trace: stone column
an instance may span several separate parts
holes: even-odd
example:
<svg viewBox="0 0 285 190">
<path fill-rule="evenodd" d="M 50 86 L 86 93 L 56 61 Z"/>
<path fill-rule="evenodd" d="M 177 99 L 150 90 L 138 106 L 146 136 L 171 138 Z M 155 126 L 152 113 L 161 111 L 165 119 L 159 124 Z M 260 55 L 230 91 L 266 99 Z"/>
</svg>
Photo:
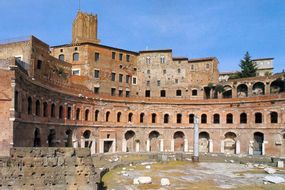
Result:
<svg viewBox="0 0 285 190">
<path fill-rule="evenodd" d="M 213 151 L 213 140 L 211 139 L 209 139 L 209 153 L 212 153 Z"/>
<path fill-rule="evenodd" d="M 164 150 L 164 140 L 162 139 L 160 139 L 160 152 L 163 152 Z"/>
<path fill-rule="evenodd" d="M 149 152 L 150 152 L 150 141 L 151 140 L 147 139 L 146 151 Z"/>
<path fill-rule="evenodd" d="M 171 152 L 174 152 L 174 139 L 171 139 Z"/>
<path fill-rule="evenodd" d="M 224 153 L 224 140 L 221 140 L 221 153 Z"/>
<path fill-rule="evenodd" d="M 93 140 L 89 142 L 93 143 L 91 145 L 91 155 L 94 155 L 96 152 L 96 142 L 94 138 Z"/>
<path fill-rule="evenodd" d="M 184 141 L 184 152 L 188 152 L 188 139 L 185 138 Z"/>
<path fill-rule="evenodd" d="M 104 140 L 100 139 L 99 142 L 99 153 L 104 153 Z"/>
<path fill-rule="evenodd" d="M 192 159 L 195 163 L 195 161 L 199 161 L 199 131 L 198 122 L 198 118 L 195 114 L 194 119 L 194 155 Z"/>
<path fill-rule="evenodd" d="M 236 142 L 236 151 L 235 149 L 236 153 L 236 154 L 240 154 L 240 141 L 238 139 Z"/>
<path fill-rule="evenodd" d="M 139 152 L 140 150 L 140 143 L 138 142 L 136 142 L 136 152 Z"/>
<path fill-rule="evenodd" d="M 253 143 L 255 142 L 251 141 L 249 143 L 249 149 L 248 153 L 249 155 L 253 155 Z"/>
<path fill-rule="evenodd" d="M 113 141 L 112 152 L 115 153 L 116 151 L 116 140 L 114 139 Z"/>
<path fill-rule="evenodd" d="M 266 150 L 265 146 L 268 142 L 269 141 L 264 141 L 262 144 L 262 155 L 266 155 Z"/>
<path fill-rule="evenodd" d="M 122 139 L 122 152 L 127 152 L 127 144 L 126 139 Z"/>
<path fill-rule="evenodd" d="M 80 143 L 80 147 L 83 148 L 85 147 L 85 139 L 82 138 Z"/>
</svg>

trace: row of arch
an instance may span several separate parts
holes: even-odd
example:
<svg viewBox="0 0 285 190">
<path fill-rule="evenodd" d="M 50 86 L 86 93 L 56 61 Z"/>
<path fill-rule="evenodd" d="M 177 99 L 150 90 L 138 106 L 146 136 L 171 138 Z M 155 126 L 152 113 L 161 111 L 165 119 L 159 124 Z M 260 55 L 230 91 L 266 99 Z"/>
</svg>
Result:
<svg viewBox="0 0 285 190">
<path fill-rule="evenodd" d="M 40 100 L 36 100 L 35 105 L 35 115 L 38 116 L 48 117 L 48 102 L 43 102 L 41 106 Z M 263 123 L 263 115 L 260 111 L 253 114 L 255 123 Z M 278 113 L 272 110 L 269 115 L 270 117 L 270 123 L 278 123 Z M 247 113 L 241 113 L 239 116 L 239 124 L 245 124 L 248 122 L 248 118 Z M 234 117 L 232 113 L 227 113 L 225 123 L 230 124 L 234 124 Z M 28 101 L 27 111 L 29 115 L 33 113 L 32 109 L 33 107 L 32 98 L 28 97 Z M 64 108 L 61 104 L 58 108 L 58 118 L 63 120 L 64 116 Z M 212 123 L 215 124 L 220 124 L 220 114 L 215 113 L 213 116 Z M 84 121 L 90 121 L 90 110 L 85 108 L 84 115 Z M 50 117 L 55 117 L 56 107 L 52 102 L 50 110 Z M 183 116 L 181 113 L 177 113 L 175 119 L 177 124 L 182 123 Z M 207 114 L 201 114 L 200 118 L 201 122 L 205 124 L 208 123 L 208 118 Z M 81 109 L 77 108 L 75 112 L 75 120 L 81 120 Z M 163 123 L 168 124 L 170 121 L 170 115 L 167 113 L 163 115 Z M 71 119 L 72 112 L 72 108 L 68 105 L 66 116 L 67 119 Z M 157 113 L 151 113 L 151 123 L 157 123 Z M 117 122 L 121 122 L 122 118 L 122 112 L 117 112 L 116 119 Z M 109 122 L 111 113 L 109 110 L 105 114 L 105 122 Z M 134 115 L 131 111 L 128 115 L 128 122 L 133 122 L 134 118 Z M 95 110 L 94 121 L 99 121 L 99 110 Z M 194 114 L 188 114 L 189 123 L 194 123 Z M 140 123 L 144 123 L 145 113 L 140 113 Z M 41 112 L 42 109 L 42 114 Z"/>
<path fill-rule="evenodd" d="M 265 88 L 266 84 L 262 82 L 257 82 L 253 84 L 252 88 L 249 88 L 247 84 L 239 84 L 236 88 L 236 94 L 238 98 L 248 97 L 250 95 L 264 95 L 265 93 Z M 271 82 L 269 87 L 270 89 L 270 93 L 273 94 L 285 92 L 285 82 L 284 78 L 283 80 L 279 78 Z M 232 98 L 233 96 L 233 87 L 229 85 L 224 85 L 223 88 L 222 97 L 225 98 Z M 205 97 L 208 98 L 212 97 L 217 98 L 218 94 L 219 93 L 215 91 L 213 95 L 211 95 L 211 87 L 204 87 Z"/>
</svg>

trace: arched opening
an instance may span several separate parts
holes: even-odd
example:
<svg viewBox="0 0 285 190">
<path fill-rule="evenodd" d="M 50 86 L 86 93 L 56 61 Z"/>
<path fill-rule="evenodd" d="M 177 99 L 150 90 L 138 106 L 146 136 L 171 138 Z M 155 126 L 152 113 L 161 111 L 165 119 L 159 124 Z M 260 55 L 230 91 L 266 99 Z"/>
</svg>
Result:
<svg viewBox="0 0 285 190">
<path fill-rule="evenodd" d="M 160 149 L 159 150 L 160 146 L 160 142 L 159 140 L 160 136 L 159 132 L 155 131 L 152 131 L 149 135 L 150 146 L 149 148 L 150 152 L 158 152 Z"/>
<path fill-rule="evenodd" d="M 40 101 L 38 99 L 36 102 L 36 116 L 40 116 Z"/>
<path fill-rule="evenodd" d="M 226 123 L 228 124 L 232 124 L 233 122 L 233 115 L 230 113 L 226 115 Z"/>
<path fill-rule="evenodd" d="M 236 152 L 236 137 L 237 137 L 235 133 L 231 132 L 227 132 L 225 135 L 224 144 L 224 153 L 227 154 L 235 154 Z"/>
<path fill-rule="evenodd" d="M 243 84 L 239 84 L 241 85 L 238 85 L 237 90 L 237 96 L 240 98 L 247 97 L 248 95 L 248 89 L 247 85 Z"/>
<path fill-rule="evenodd" d="M 80 108 L 77 108 L 76 111 L 76 120 L 80 120 Z"/>
<path fill-rule="evenodd" d="M 256 155 L 262 155 L 263 152 L 262 151 L 264 139 L 264 134 L 260 132 L 255 132 L 254 135 L 254 139 L 253 150 L 253 154 Z"/>
<path fill-rule="evenodd" d="M 32 113 L 32 98 L 30 97 L 28 97 L 28 110 L 27 110 L 29 115 L 33 114 Z"/>
<path fill-rule="evenodd" d="M 154 113 L 152 113 L 152 123 L 156 123 L 156 114 Z"/>
<path fill-rule="evenodd" d="M 182 131 L 179 131 L 175 132 L 173 137 L 174 139 L 174 151 L 184 151 L 184 142 L 185 136 L 183 132 Z"/>
<path fill-rule="evenodd" d="M 270 93 L 274 94 L 277 93 L 285 92 L 285 81 L 280 79 L 276 79 L 278 80 L 273 81 L 270 86 Z"/>
<path fill-rule="evenodd" d="M 70 121 L 71 117 L 72 109 L 73 108 L 69 107 L 67 109 L 67 119 L 69 119 Z"/>
<path fill-rule="evenodd" d="M 219 124 L 220 122 L 220 115 L 218 114 L 214 114 L 213 119 L 213 123 L 215 124 Z"/>
<path fill-rule="evenodd" d="M 211 95 L 211 88 L 206 86 L 205 88 L 204 86 L 204 98 L 206 99 L 210 99 Z"/>
<path fill-rule="evenodd" d="M 99 118 L 99 110 L 96 110 L 95 113 L 95 121 L 97 122 Z"/>
<path fill-rule="evenodd" d="M 164 123 L 169 123 L 169 114 L 165 114 L 164 117 Z"/>
<path fill-rule="evenodd" d="M 34 138 L 33 147 L 41 147 L 41 144 L 40 131 L 37 127 L 34 132 Z"/>
<path fill-rule="evenodd" d="M 60 54 L 58 58 L 59 60 L 64 61 L 64 54 Z"/>
<path fill-rule="evenodd" d="M 65 131 L 65 136 L 66 134 L 65 139 L 65 147 L 73 147 L 72 140 L 72 131 L 73 130 L 69 129 Z"/>
<path fill-rule="evenodd" d="M 128 116 L 128 122 L 132 122 L 133 120 L 133 113 L 129 113 Z"/>
<path fill-rule="evenodd" d="M 117 115 L 117 122 L 121 122 L 121 112 L 118 112 Z"/>
<path fill-rule="evenodd" d="M 271 123 L 278 123 L 278 113 L 276 112 L 272 112 L 270 113 Z"/>
<path fill-rule="evenodd" d="M 224 92 L 222 94 L 223 98 L 232 98 L 232 87 L 230 86 L 224 86 Z"/>
<path fill-rule="evenodd" d="M 252 88 L 252 94 L 255 95 L 264 95 L 265 93 L 265 87 L 264 83 L 260 82 L 258 82 L 254 84 Z"/>
<path fill-rule="evenodd" d="M 56 133 L 55 129 L 51 129 L 49 130 L 48 141 L 48 146 L 51 147 L 56 147 Z"/>
<path fill-rule="evenodd" d="M 60 106 L 59 109 L 59 119 L 63 119 L 64 115 L 64 113 L 63 106 Z"/>
<path fill-rule="evenodd" d="M 189 122 L 190 124 L 194 123 L 194 114 L 189 114 Z"/>
<path fill-rule="evenodd" d="M 85 112 L 85 121 L 89 121 L 89 109 L 86 109 Z"/>
<path fill-rule="evenodd" d="M 258 124 L 262 123 L 262 113 L 258 112 L 256 113 L 255 114 L 255 123 Z"/>
<path fill-rule="evenodd" d="M 108 122 L 109 122 L 110 112 L 108 111 L 107 110 L 106 115 L 105 121 Z"/>
<path fill-rule="evenodd" d="M 79 53 L 74 53 L 73 56 L 73 61 L 78 61 L 79 59 Z"/>
<path fill-rule="evenodd" d="M 86 132 L 85 130 L 83 134 L 84 142 L 84 147 L 89 148 L 91 147 L 92 141 L 90 141 L 91 133 L 91 131 L 90 130 L 86 130 Z"/>
<path fill-rule="evenodd" d="M 242 124 L 246 124 L 247 122 L 247 114 L 245 113 L 241 113 L 240 116 L 240 123 Z"/>
<path fill-rule="evenodd" d="M 140 123 L 144 123 L 144 115 L 146 114 L 142 113 L 140 115 Z"/>
<path fill-rule="evenodd" d="M 201 117 L 201 123 L 206 124 L 207 122 L 207 115 L 206 114 L 202 114 Z"/>
<path fill-rule="evenodd" d="M 205 153 L 209 152 L 209 141 L 210 137 L 208 133 L 206 132 L 200 132 L 199 135 L 199 152 Z"/>
<path fill-rule="evenodd" d="M 125 133 L 126 147 L 126 152 L 134 152 L 135 150 L 135 132 L 131 130 L 130 130 Z"/>
<path fill-rule="evenodd" d="M 47 102 L 44 102 L 43 105 L 43 117 L 47 117 L 48 115 L 48 106 Z"/>
<path fill-rule="evenodd" d="M 179 115 L 178 113 L 176 119 L 178 124 L 182 123 L 182 114 L 179 113 Z"/>
<path fill-rule="evenodd" d="M 54 102 L 51 106 L 51 117 L 55 117 L 55 105 Z"/>
</svg>

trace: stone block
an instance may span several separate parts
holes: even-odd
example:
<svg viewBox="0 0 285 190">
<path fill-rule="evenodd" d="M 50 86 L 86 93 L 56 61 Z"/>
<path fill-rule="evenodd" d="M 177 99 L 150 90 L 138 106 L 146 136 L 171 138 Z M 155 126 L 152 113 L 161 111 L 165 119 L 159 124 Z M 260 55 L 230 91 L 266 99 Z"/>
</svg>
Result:
<svg viewBox="0 0 285 190">
<path fill-rule="evenodd" d="M 91 155 L 90 149 L 86 148 L 79 148 L 75 150 L 76 156 L 80 158 L 86 157 L 90 157 Z"/>
</svg>

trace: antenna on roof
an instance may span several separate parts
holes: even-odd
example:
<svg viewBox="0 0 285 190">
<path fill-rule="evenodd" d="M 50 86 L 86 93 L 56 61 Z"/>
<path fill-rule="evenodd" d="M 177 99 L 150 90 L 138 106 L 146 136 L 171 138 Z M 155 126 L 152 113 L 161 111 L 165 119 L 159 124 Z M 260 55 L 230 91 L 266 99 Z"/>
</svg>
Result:
<svg viewBox="0 0 285 190">
<path fill-rule="evenodd" d="M 81 7 L 80 8 L 81 4 L 81 0 L 78 0 L 78 11 L 80 11 Z"/>
</svg>

